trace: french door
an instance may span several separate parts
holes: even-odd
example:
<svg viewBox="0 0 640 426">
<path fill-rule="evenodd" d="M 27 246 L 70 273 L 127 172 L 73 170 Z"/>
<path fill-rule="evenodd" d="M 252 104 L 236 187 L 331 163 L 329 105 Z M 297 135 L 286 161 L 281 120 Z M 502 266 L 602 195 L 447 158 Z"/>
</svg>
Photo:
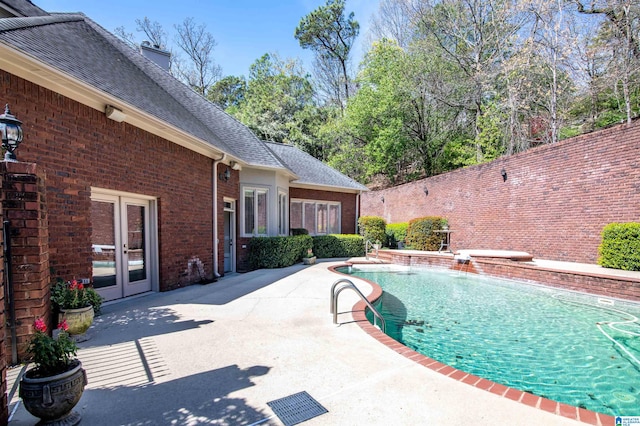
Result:
<svg viewBox="0 0 640 426">
<path fill-rule="evenodd" d="M 92 194 L 91 204 L 93 285 L 105 301 L 117 299 L 144 292 L 151 291 L 154 272 L 152 268 L 152 239 L 156 231 L 152 226 L 151 215 L 151 201 L 147 199 L 111 194 Z"/>
</svg>

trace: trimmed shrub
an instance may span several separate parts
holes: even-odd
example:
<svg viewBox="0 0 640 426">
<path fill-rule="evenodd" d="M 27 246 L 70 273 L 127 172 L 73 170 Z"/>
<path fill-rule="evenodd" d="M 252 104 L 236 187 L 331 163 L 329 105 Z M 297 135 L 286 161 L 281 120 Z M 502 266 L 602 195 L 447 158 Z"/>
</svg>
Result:
<svg viewBox="0 0 640 426">
<path fill-rule="evenodd" d="M 312 248 L 313 242 L 312 237 L 308 235 L 299 235 L 301 236 L 271 237 L 258 237 L 252 238 L 249 242 L 249 263 L 252 269 L 270 268 L 279 268 L 293 265 L 301 260 L 308 250 Z"/>
<path fill-rule="evenodd" d="M 402 222 L 400 223 L 386 224 L 386 232 L 388 244 L 390 248 L 398 248 L 398 242 L 405 242 L 407 234 L 408 222 Z"/>
<path fill-rule="evenodd" d="M 429 216 L 411 220 L 408 224 L 406 242 L 409 247 L 416 250 L 433 251 L 438 251 L 443 236 L 432 231 L 442 229 L 443 226 L 447 224 L 447 220 L 444 218 L 436 216 Z"/>
<path fill-rule="evenodd" d="M 290 235 L 295 236 L 304 235 L 308 235 L 309 233 L 307 229 L 303 228 L 291 228 L 290 231 Z"/>
<path fill-rule="evenodd" d="M 315 255 L 319 258 L 350 257 L 357 257 L 364 256 L 365 252 L 364 240 L 363 236 L 351 234 L 333 234 L 335 235 L 315 236 L 313 238 L 313 250 Z"/>
<path fill-rule="evenodd" d="M 385 220 L 381 217 L 375 216 L 363 216 L 358 219 L 359 234 L 363 236 L 365 240 L 369 240 L 373 243 L 379 242 L 385 245 L 386 239 L 386 233 L 385 235 L 386 224 Z"/>
<path fill-rule="evenodd" d="M 599 255 L 598 264 L 604 267 L 625 270 L 636 271 L 640 271 L 640 223 L 612 223 L 605 226 L 602 232 L 602 242 L 599 248 Z"/>
</svg>

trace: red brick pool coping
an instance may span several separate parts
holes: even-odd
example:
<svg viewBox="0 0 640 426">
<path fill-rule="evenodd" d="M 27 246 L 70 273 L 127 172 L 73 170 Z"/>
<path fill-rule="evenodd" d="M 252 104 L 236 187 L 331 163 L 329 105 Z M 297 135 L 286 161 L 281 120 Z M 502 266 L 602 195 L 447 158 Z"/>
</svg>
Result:
<svg viewBox="0 0 640 426">
<path fill-rule="evenodd" d="M 616 419 L 612 416 L 595 412 L 537 396 L 530 393 L 505 386 L 460 370 L 437 361 L 415 351 L 386 335 L 379 329 L 369 322 L 365 315 L 366 305 L 364 301 L 358 301 L 352 308 L 352 315 L 355 322 L 366 332 L 381 343 L 403 356 L 423 366 L 453 379 L 520 403 L 558 415 L 585 423 L 598 426 L 607 426 L 614 425 Z M 373 304 L 382 294 L 382 288 L 374 282 L 358 277 L 358 279 L 368 282 L 373 288 L 372 293 L 366 297 Z M 329 269 L 340 275 L 345 275 L 335 270 L 346 265 L 336 265 Z"/>
</svg>

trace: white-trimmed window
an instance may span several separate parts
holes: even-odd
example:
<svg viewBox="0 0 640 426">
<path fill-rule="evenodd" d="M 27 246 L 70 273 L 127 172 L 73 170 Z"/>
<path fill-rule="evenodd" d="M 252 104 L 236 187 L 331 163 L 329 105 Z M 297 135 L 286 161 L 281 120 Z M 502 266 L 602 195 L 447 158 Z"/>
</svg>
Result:
<svg viewBox="0 0 640 426">
<path fill-rule="evenodd" d="M 268 190 L 263 188 L 257 188 L 245 187 L 243 190 L 243 207 L 242 234 L 244 237 L 259 236 L 266 236 L 268 232 Z"/>
<path fill-rule="evenodd" d="M 288 196 L 286 192 L 279 190 L 278 193 L 278 235 L 288 235 L 288 219 L 287 215 L 288 209 Z"/>
<path fill-rule="evenodd" d="M 296 199 L 291 201 L 290 212 L 290 228 L 305 228 L 312 235 L 337 234 L 341 232 L 341 203 L 335 202 L 316 200 L 304 200 Z"/>
</svg>

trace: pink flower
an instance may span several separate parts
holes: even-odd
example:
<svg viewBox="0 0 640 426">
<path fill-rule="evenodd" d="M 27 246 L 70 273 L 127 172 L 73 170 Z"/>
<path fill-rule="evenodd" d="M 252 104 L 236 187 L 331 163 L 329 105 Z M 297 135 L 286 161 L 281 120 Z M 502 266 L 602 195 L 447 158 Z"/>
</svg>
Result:
<svg viewBox="0 0 640 426">
<path fill-rule="evenodd" d="M 58 324 L 58 328 L 64 331 L 68 331 L 68 326 L 66 320 L 66 319 L 60 323 Z"/>
<path fill-rule="evenodd" d="M 81 283 L 79 283 L 77 288 L 80 290 L 83 290 L 84 289 L 84 285 Z"/>
<path fill-rule="evenodd" d="M 78 283 L 75 279 L 70 282 L 70 289 L 74 290 L 78 287 Z"/>
<path fill-rule="evenodd" d="M 43 319 L 41 318 L 39 318 L 35 320 L 34 326 L 37 331 L 44 333 L 47 331 L 47 328 L 45 323 Z"/>
</svg>

